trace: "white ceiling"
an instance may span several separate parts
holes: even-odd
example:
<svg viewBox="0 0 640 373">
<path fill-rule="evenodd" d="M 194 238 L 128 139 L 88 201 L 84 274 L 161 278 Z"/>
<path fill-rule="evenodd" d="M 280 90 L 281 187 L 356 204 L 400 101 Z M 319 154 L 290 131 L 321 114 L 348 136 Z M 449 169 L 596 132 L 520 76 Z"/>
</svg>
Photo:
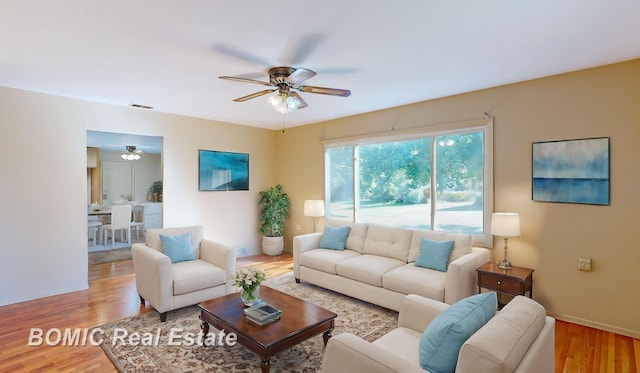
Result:
<svg viewBox="0 0 640 373">
<path fill-rule="evenodd" d="M 128 145 L 136 146 L 136 150 L 146 153 L 151 153 L 160 154 L 162 147 L 162 137 L 127 134 L 96 131 L 87 131 L 87 146 L 99 148 L 103 150 L 121 152 L 125 152 Z"/>
<path fill-rule="evenodd" d="M 89 1 L 85 0 L 0 0 L 0 85 L 4 86 L 126 106 L 132 103 L 152 106 L 158 111 L 272 129 L 302 125 L 611 63 L 640 58 L 640 0 L 538 0 L 534 1 L 490 0 L 414 1 L 345 0 L 192 0 L 188 1 L 140 0 Z M 264 96 L 239 104 L 231 100 L 266 88 L 260 85 L 221 80 L 217 76 L 230 75 L 267 81 L 267 68 L 281 65 L 308 68 L 319 74 L 304 84 L 349 89 L 353 94 L 347 98 L 301 93 L 310 107 L 283 116 L 270 109 Z"/>
</svg>

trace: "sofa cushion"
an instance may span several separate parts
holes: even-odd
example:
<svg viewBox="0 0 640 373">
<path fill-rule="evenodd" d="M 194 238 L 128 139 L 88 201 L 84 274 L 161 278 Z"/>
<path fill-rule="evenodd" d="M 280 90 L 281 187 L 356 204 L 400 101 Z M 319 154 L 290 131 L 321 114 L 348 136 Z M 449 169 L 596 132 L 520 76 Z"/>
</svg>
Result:
<svg viewBox="0 0 640 373">
<path fill-rule="evenodd" d="M 415 294 L 443 302 L 444 298 L 446 277 L 446 273 L 430 269 L 415 266 L 414 264 L 406 264 L 383 274 L 383 288 L 405 294 Z"/>
<path fill-rule="evenodd" d="M 177 227 L 153 229 L 150 229 L 145 232 L 145 244 L 150 247 L 158 251 L 162 252 L 162 244 L 159 236 L 160 234 L 171 235 L 179 235 L 187 232 L 191 234 L 191 241 L 196 257 L 200 258 L 199 249 L 200 243 L 204 238 L 204 229 L 202 225 L 196 225 L 198 226 Z"/>
<path fill-rule="evenodd" d="M 300 265 L 315 269 L 324 272 L 332 274 L 336 274 L 336 264 L 350 258 L 361 256 L 361 254 L 351 250 L 345 250 L 341 251 L 328 249 L 322 249 L 314 249 L 304 252 L 300 257 Z"/>
<path fill-rule="evenodd" d="M 495 314 L 497 306 L 497 296 L 495 292 L 486 292 L 469 297 L 455 303 L 434 318 L 424 331 L 419 344 L 419 356 L 420 366 L 424 369 L 434 373 L 455 372 L 459 352 L 463 343 L 490 320 Z"/>
<path fill-rule="evenodd" d="M 226 272 L 222 269 L 214 265 L 199 259 L 195 260 L 176 263 L 172 264 L 173 284 L 173 295 L 185 294 L 204 289 L 221 285 L 225 285 L 226 276 Z"/>
<path fill-rule="evenodd" d="M 406 263 L 411 243 L 412 235 L 412 230 L 403 228 L 391 227 L 370 224 L 368 229 L 364 246 L 364 254 L 381 256 L 398 259 Z"/>
<path fill-rule="evenodd" d="M 544 325 L 546 316 L 545 310 L 538 302 L 523 296 L 517 296 L 512 300 L 487 323 L 464 343 L 459 353 L 459 363 L 461 367 L 467 367 L 477 371 L 514 371 L 517 367 L 533 342 L 537 337 Z"/>
<path fill-rule="evenodd" d="M 419 365 L 418 347 L 421 336 L 421 333 L 409 328 L 403 327 L 398 327 L 371 343 L 372 344 L 394 355 L 410 362 L 415 366 Z"/>
<path fill-rule="evenodd" d="M 436 241 L 454 241 L 454 245 L 448 261 L 451 262 L 467 254 L 471 253 L 472 241 L 471 235 L 449 233 L 432 231 L 428 230 L 417 229 L 413 231 L 410 249 L 408 257 L 408 262 L 414 262 L 418 255 L 420 249 L 421 239 L 425 238 Z"/>
<path fill-rule="evenodd" d="M 334 227 L 327 225 L 324 228 L 323 233 L 320 240 L 319 248 L 331 249 L 336 250 L 344 250 L 347 237 L 350 231 L 350 226 L 338 227 Z"/>
<path fill-rule="evenodd" d="M 368 224 L 360 223 L 353 223 L 346 221 L 342 220 L 328 219 L 325 224 L 336 227 L 347 226 L 351 228 L 345 244 L 345 249 L 353 250 L 359 253 L 363 254 L 364 244 L 368 229 Z"/>
<path fill-rule="evenodd" d="M 454 241 L 436 241 L 424 238 L 422 238 L 421 243 L 420 250 L 415 262 L 415 266 L 423 267 L 437 270 L 442 272 L 446 272 L 451 251 L 453 247 Z"/>
<path fill-rule="evenodd" d="M 346 278 L 372 285 L 378 287 L 382 287 L 382 276 L 389 271 L 395 268 L 405 265 L 403 261 L 382 256 L 370 255 L 364 254 L 340 262 L 336 264 L 336 274 Z"/>
<path fill-rule="evenodd" d="M 162 252 L 169 257 L 172 263 L 187 261 L 191 261 L 196 259 L 193 248 L 191 245 L 191 234 L 187 232 L 183 234 L 174 236 L 161 234 L 159 235 L 162 245 Z"/>
</svg>

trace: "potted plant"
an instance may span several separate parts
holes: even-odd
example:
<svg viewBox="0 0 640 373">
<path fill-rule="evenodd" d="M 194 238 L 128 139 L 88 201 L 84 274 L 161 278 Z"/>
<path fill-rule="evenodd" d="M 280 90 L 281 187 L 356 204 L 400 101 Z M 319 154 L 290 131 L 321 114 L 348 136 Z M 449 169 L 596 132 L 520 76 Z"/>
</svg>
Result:
<svg viewBox="0 0 640 373">
<path fill-rule="evenodd" d="M 263 235 L 263 252 L 268 255 L 281 255 L 284 245 L 284 240 L 282 236 L 284 228 L 285 219 L 288 215 L 290 205 L 290 201 L 288 195 L 282 192 L 282 186 L 279 184 L 267 190 L 259 193 L 260 198 L 259 202 L 260 210 L 260 231 Z"/>
<path fill-rule="evenodd" d="M 149 190 L 149 193 L 153 195 L 153 201 L 158 202 L 162 202 L 162 197 L 163 185 L 162 181 L 155 181 L 152 185 Z"/>
</svg>

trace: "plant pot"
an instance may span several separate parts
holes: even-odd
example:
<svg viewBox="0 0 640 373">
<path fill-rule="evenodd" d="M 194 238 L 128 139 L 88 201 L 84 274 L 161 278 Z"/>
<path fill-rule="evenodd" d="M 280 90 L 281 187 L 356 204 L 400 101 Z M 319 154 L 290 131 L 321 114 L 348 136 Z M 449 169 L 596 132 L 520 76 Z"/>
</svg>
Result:
<svg viewBox="0 0 640 373">
<path fill-rule="evenodd" d="M 250 291 L 246 290 L 243 288 L 240 289 L 240 297 L 245 306 L 247 307 L 251 306 L 255 304 L 259 298 L 260 285 L 257 285 L 255 288 Z"/>
<path fill-rule="evenodd" d="M 284 240 L 282 236 L 276 237 L 270 237 L 264 236 L 263 238 L 262 245 L 263 253 L 267 255 L 274 256 L 280 255 L 282 253 L 284 246 Z"/>
</svg>

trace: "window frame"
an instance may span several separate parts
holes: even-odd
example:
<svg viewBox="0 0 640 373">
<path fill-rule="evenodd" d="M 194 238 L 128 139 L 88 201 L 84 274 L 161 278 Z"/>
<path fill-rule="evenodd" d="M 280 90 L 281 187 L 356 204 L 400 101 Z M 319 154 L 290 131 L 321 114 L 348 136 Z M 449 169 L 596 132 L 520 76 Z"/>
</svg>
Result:
<svg viewBox="0 0 640 373">
<path fill-rule="evenodd" d="M 324 140 L 324 156 L 325 204 L 329 204 L 330 182 L 328 175 L 329 168 L 328 153 L 328 148 L 345 147 L 352 147 L 352 168 L 353 172 L 352 193 L 353 197 L 352 222 L 358 222 L 359 198 L 359 190 L 356 178 L 359 174 L 358 163 L 358 152 L 359 146 L 384 142 L 403 141 L 431 137 L 431 160 L 432 174 L 435 169 L 435 160 L 433 156 L 435 149 L 435 138 L 439 136 L 453 135 L 471 132 L 483 132 L 484 143 L 483 150 L 483 235 L 472 235 L 472 241 L 474 245 L 492 248 L 493 240 L 490 230 L 491 215 L 493 211 L 493 195 L 494 191 L 493 182 L 493 117 L 482 119 L 425 126 L 404 130 L 391 130 L 387 132 L 358 136 L 341 137 Z M 429 229 L 433 231 L 436 208 L 435 204 L 431 204 L 431 220 Z M 436 190 L 435 186 L 436 178 L 431 177 L 431 198 L 435 197 Z"/>
</svg>

